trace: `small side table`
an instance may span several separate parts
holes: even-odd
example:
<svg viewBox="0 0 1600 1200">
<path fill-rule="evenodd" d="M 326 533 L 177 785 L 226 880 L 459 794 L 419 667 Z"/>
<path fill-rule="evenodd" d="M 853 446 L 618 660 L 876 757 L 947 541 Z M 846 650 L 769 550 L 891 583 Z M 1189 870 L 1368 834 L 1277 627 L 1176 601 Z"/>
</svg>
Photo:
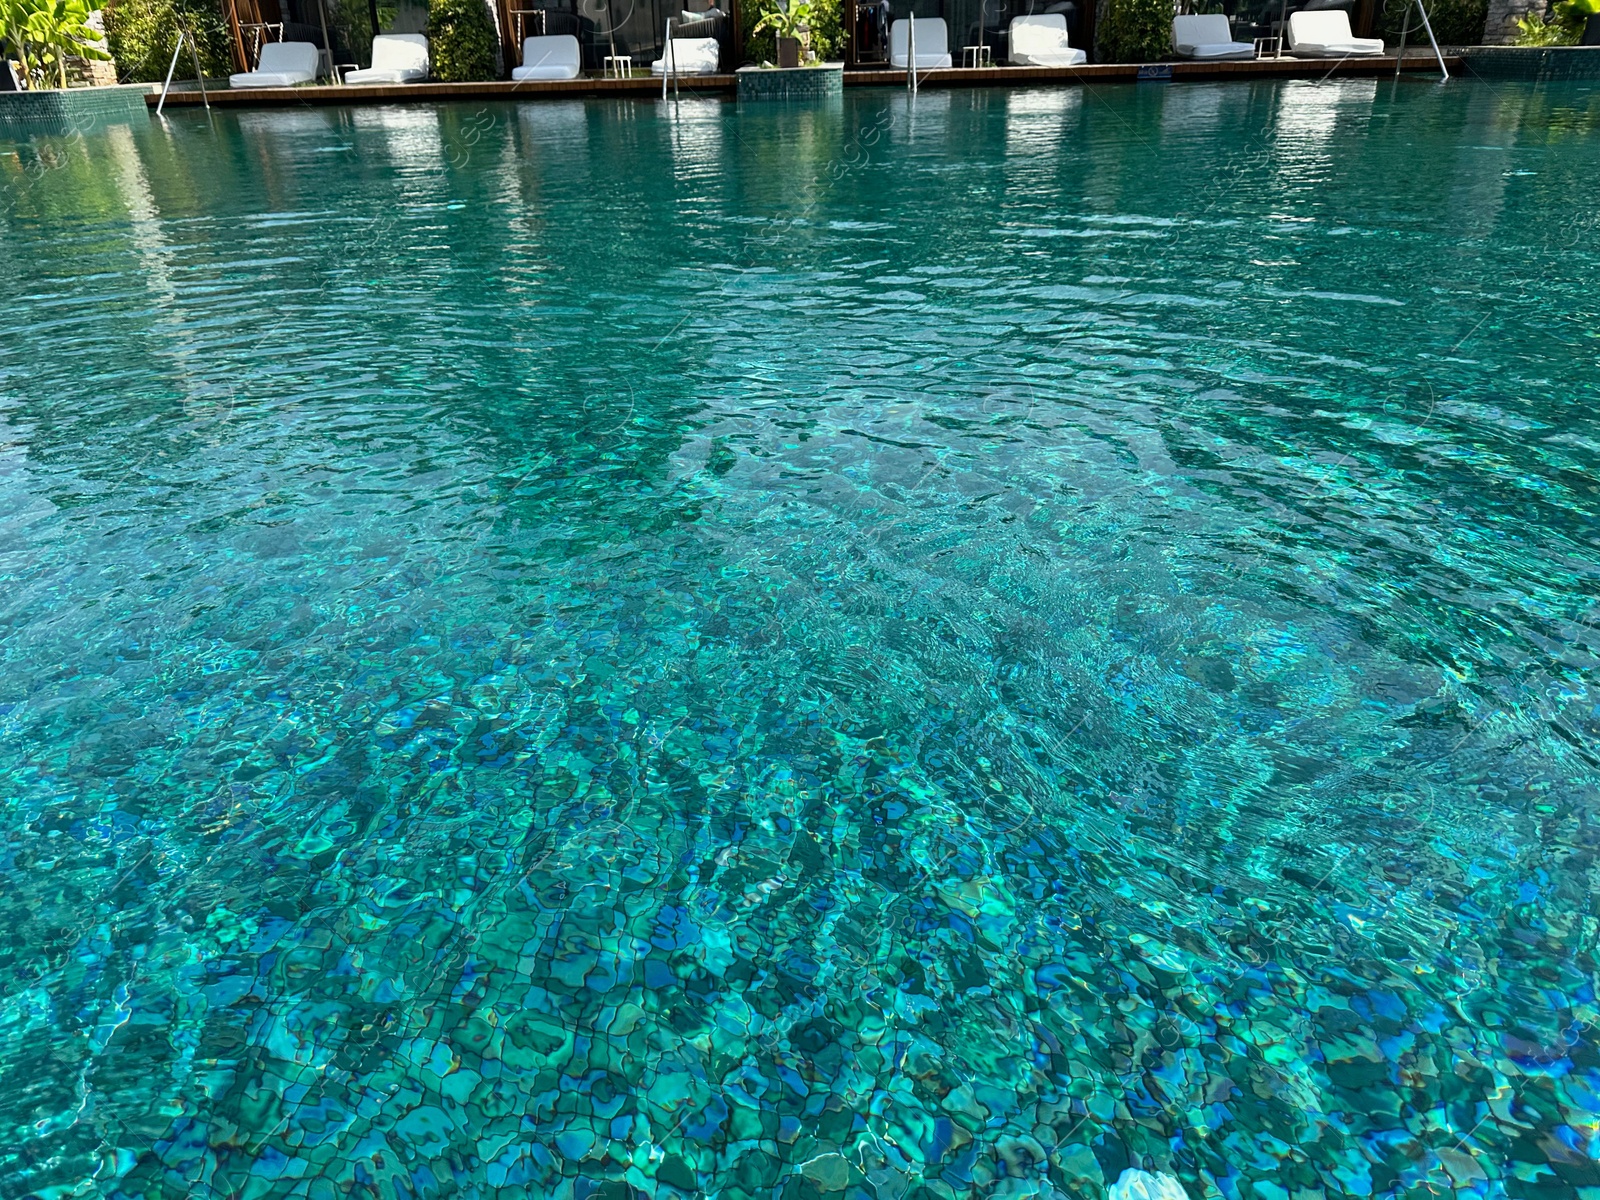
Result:
<svg viewBox="0 0 1600 1200">
<path fill-rule="evenodd" d="M 632 58 L 628 55 L 608 55 L 603 58 L 603 73 L 605 77 L 614 78 L 626 78 L 632 74 Z"/>
<path fill-rule="evenodd" d="M 992 66 L 992 52 L 990 46 L 986 45 L 967 46 L 963 47 L 963 69 L 969 69 L 986 68 Z"/>
<path fill-rule="evenodd" d="M 359 64 L 355 63 L 340 63 L 332 65 L 332 73 L 335 83 L 341 86 L 345 84 L 345 80 L 344 76 L 350 72 L 359 69 Z"/>
<path fill-rule="evenodd" d="M 1281 37 L 1259 37 L 1254 39 L 1255 55 L 1257 59 L 1277 59 L 1282 57 L 1281 50 Z"/>
</svg>

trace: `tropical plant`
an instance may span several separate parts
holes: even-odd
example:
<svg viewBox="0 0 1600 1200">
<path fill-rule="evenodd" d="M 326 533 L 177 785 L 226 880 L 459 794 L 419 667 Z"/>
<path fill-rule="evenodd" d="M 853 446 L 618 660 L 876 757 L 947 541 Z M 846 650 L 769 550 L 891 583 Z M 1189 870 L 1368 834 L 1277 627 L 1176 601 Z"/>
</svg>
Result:
<svg viewBox="0 0 1600 1200">
<path fill-rule="evenodd" d="M 232 68 L 226 19 L 216 0 L 110 0 L 104 10 L 107 42 L 121 79 L 131 82 L 162 81 L 171 62 L 180 30 L 187 30 L 197 48 L 203 72 L 209 77 L 229 74 Z"/>
<path fill-rule="evenodd" d="M 1111 0 L 1099 33 L 1100 60 L 1114 62 L 1145 62 L 1162 60 L 1171 57 L 1172 0 Z"/>
<path fill-rule="evenodd" d="M 435 77 L 445 82 L 461 82 L 492 79 L 495 72 L 496 33 L 484 0 L 430 0 L 427 30 L 432 71 Z"/>
<path fill-rule="evenodd" d="M 45 83 L 53 77 L 58 87 L 67 87 L 67 61 L 74 58 L 106 61 L 112 56 L 101 46 L 102 34 L 88 23 L 92 10 L 87 0 L 0 0 L 0 29 L 32 85 Z"/>
<path fill-rule="evenodd" d="M 1534 12 L 1518 20 L 1515 44 L 1521 46 L 1575 45 L 1580 42 L 1588 18 L 1600 14 L 1600 0 L 1561 0 L 1551 6 L 1548 15 Z"/>
<path fill-rule="evenodd" d="M 755 0 L 741 5 L 741 12 L 754 21 L 747 32 L 746 55 L 753 62 L 774 58 L 774 36 L 795 37 L 798 26 L 803 24 L 809 28 L 811 50 L 822 60 L 835 59 L 842 53 L 845 39 L 840 0 L 793 0 L 787 11 L 804 10 L 804 15 L 785 28 L 776 23 L 768 23 L 770 18 L 781 17 L 785 12 L 781 0 Z"/>
<path fill-rule="evenodd" d="M 27 54 L 29 43 L 26 35 L 27 21 L 31 7 L 22 0 L 0 0 L 0 58 L 14 56 L 27 76 L 30 67 Z"/>
<path fill-rule="evenodd" d="M 752 28 L 752 33 L 759 33 L 771 29 L 777 38 L 800 38 L 802 32 L 809 32 L 811 22 L 815 14 L 811 3 L 806 0 L 790 0 L 789 5 L 766 12 Z"/>
</svg>

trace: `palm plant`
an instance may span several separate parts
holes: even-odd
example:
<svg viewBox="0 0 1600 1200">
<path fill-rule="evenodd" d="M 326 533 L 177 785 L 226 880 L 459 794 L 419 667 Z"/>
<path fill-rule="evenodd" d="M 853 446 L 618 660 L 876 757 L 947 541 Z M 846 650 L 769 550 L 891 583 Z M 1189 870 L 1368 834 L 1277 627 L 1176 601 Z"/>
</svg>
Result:
<svg viewBox="0 0 1600 1200">
<path fill-rule="evenodd" d="M 808 0 L 794 0 L 785 8 L 780 8 L 765 15 L 752 27 L 752 34 L 772 29 L 777 37 L 799 39 L 803 30 L 808 30 L 815 15 L 812 3 Z"/>
<path fill-rule="evenodd" d="M 1548 15 L 1535 11 L 1517 21 L 1518 32 L 1515 40 L 1517 45 L 1532 46 L 1574 45 L 1580 43 L 1586 22 L 1593 16 L 1600 16 L 1600 0 L 1557 0 L 1550 8 Z"/>
<path fill-rule="evenodd" d="M 53 72 L 58 87 L 67 87 L 66 65 L 69 58 L 107 60 L 111 57 L 100 45 L 102 35 L 88 24 L 92 9 L 88 0 L 0 0 L 0 38 L 11 48 L 31 85 L 35 77 L 42 81 Z"/>
<path fill-rule="evenodd" d="M 33 8 L 29 0 L 0 0 L 0 50 L 15 56 L 22 69 L 24 81 L 32 75 L 28 52 L 30 44 L 27 35 L 28 18 Z"/>
<path fill-rule="evenodd" d="M 28 22 L 28 33 L 35 45 L 41 49 L 41 68 L 54 68 L 59 88 L 67 87 L 66 63 L 69 58 L 109 60 L 110 56 L 101 46 L 102 35 L 88 24 L 92 11 L 89 0 L 35 0 L 35 9 Z"/>
</svg>

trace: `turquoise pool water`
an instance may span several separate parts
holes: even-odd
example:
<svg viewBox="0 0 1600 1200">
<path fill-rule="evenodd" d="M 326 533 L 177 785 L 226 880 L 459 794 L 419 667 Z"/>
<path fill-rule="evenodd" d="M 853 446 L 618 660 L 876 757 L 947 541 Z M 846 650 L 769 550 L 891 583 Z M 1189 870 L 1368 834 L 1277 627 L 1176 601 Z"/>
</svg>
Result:
<svg viewBox="0 0 1600 1200">
<path fill-rule="evenodd" d="M 1600 331 L 1600 89 L 1376 81 L 854 94 L 832 109 L 753 109 L 704 100 L 170 114 L 168 125 L 0 145 L 6 304 L 0 315 L 0 920 L 0 1193 L 8 1197 L 1099 1197 L 1128 1165 L 1174 1174 L 1193 1197 L 1600 1196 L 1600 1002 L 1595 997 Z"/>
</svg>

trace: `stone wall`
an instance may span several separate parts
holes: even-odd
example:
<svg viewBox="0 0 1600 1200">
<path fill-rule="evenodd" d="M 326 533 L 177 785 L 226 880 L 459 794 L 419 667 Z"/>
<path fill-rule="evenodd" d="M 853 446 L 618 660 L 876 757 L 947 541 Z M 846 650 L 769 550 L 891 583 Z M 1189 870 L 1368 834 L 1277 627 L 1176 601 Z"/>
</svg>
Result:
<svg viewBox="0 0 1600 1200">
<path fill-rule="evenodd" d="M 1490 0 L 1483 40 L 1484 45 L 1510 45 L 1516 37 L 1518 20 L 1531 13 L 1545 14 L 1548 0 Z"/>
</svg>

